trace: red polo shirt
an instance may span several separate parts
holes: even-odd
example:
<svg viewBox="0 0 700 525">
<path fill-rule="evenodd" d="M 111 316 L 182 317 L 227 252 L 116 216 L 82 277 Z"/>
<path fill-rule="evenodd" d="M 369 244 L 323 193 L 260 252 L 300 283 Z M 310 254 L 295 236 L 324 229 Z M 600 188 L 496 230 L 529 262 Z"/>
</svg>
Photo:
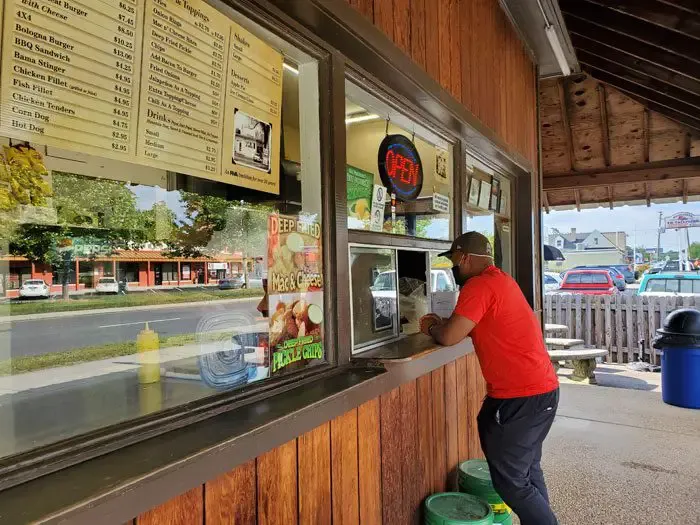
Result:
<svg viewBox="0 0 700 525">
<path fill-rule="evenodd" d="M 515 280 L 507 274 L 492 265 L 479 275 L 468 280 L 462 288 L 454 312 L 473 321 L 476 325 L 470 334 L 487 384 L 488 395 L 495 398 L 510 398 L 536 395 L 550 392 L 558 387 L 558 380 L 545 346 L 541 326 Z"/>
</svg>

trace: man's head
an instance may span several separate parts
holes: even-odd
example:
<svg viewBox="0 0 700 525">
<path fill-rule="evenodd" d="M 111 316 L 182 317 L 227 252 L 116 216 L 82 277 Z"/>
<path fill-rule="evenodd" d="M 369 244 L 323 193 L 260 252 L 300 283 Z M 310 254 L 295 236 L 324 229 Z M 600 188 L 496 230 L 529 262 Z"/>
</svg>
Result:
<svg viewBox="0 0 700 525">
<path fill-rule="evenodd" d="M 467 232 L 455 239 L 450 250 L 439 255 L 450 258 L 453 264 L 452 271 L 458 285 L 462 285 L 470 278 L 480 274 L 489 266 L 493 264 L 493 253 L 491 245 L 487 238 L 483 235 L 477 232 Z"/>
</svg>

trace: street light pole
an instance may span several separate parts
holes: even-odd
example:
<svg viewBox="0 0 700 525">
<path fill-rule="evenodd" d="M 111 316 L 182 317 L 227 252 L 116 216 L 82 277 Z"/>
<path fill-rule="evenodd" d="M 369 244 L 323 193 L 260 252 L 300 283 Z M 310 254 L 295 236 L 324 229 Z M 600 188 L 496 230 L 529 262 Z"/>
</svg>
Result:
<svg viewBox="0 0 700 525">
<path fill-rule="evenodd" d="M 662 225 L 663 215 L 662 211 L 659 211 L 659 221 L 657 235 L 657 249 L 656 256 L 657 254 L 656 260 L 657 264 L 660 260 L 660 258 L 661 244 L 660 240 L 662 229 Z"/>
</svg>

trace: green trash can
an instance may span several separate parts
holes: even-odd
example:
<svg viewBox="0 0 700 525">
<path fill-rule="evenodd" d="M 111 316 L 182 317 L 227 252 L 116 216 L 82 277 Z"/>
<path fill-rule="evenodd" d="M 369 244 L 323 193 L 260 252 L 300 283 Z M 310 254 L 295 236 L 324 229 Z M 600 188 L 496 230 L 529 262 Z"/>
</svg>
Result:
<svg viewBox="0 0 700 525">
<path fill-rule="evenodd" d="M 429 496 L 424 503 L 425 514 L 424 525 L 490 525 L 494 523 L 494 515 L 489 505 L 480 498 L 460 492 L 450 492 L 448 493 L 440 493 Z"/>
<path fill-rule="evenodd" d="M 494 513 L 494 523 L 503 523 L 508 524 L 512 523 L 512 512 L 495 490 L 492 483 L 488 463 L 482 459 L 475 459 L 463 462 L 459 466 L 458 472 L 459 488 L 462 492 L 476 496 L 488 502 Z"/>
</svg>

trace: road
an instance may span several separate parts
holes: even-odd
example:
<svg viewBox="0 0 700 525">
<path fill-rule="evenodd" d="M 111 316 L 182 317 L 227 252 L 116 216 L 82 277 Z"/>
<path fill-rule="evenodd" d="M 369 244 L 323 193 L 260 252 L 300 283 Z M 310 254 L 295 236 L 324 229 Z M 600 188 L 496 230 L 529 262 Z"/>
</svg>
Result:
<svg viewBox="0 0 700 525">
<path fill-rule="evenodd" d="M 244 328 L 254 323 L 259 316 L 256 307 L 260 299 L 253 298 L 228 302 L 207 303 L 150 310 L 107 312 L 97 314 L 19 321 L 11 321 L 10 336 L 10 349 L 12 357 L 28 356 L 114 342 L 135 341 L 138 334 L 148 321 L 150 327 L 162 337 L 226 329 Z"/>
</svg>

